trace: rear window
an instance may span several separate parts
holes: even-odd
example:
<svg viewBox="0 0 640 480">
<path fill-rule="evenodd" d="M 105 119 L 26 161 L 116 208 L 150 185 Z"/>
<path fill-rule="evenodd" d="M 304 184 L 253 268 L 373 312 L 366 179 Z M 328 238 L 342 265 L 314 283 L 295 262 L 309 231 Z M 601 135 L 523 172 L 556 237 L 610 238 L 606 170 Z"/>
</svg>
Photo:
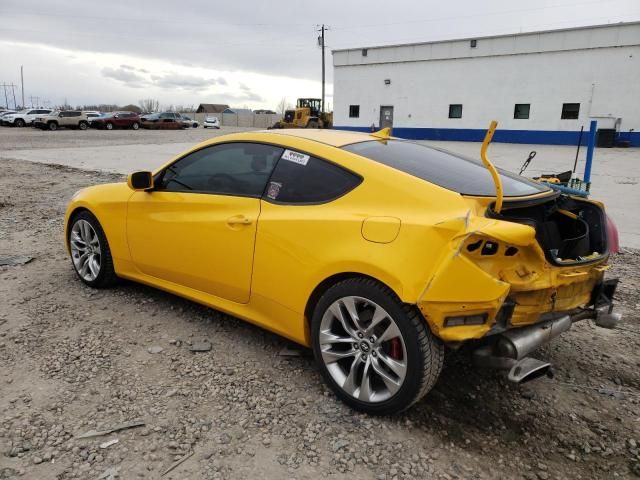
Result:
<svg viewBox="0 0 640 480">
<path fill-rule="evenodd" d="M 361 183 L 362 179 L 358 176 L 338 166 L 318 158 L 289 150 L 285 150 L 277 164 L 268 184 L 265 195 L 268 200 L 278 203 L 297 204 L 315 204 L 329 202 L 338 198 L 347 193 Z"/>
<path fill-rule="evenodd" d="M 365 157 L 445 188 L 465 195 L 484 196 L 495 196 L 495 188 L 490 173 L 481 162 L 467 158 L 451 152 L 407 141 L 397 140 L 380 141 L 372 140 L 344 146 L 343 149 Z M 548 191 L 548 187 L 537 184 L 514 174 L 499 169 L 505 196 L 523 196 Z"/>
</svg>

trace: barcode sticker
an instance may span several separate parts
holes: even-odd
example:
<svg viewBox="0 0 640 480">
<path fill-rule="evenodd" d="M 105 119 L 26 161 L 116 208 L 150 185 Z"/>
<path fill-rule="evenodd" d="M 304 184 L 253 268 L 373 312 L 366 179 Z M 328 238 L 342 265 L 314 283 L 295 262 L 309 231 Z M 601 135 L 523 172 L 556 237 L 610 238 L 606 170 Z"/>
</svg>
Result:
<svg viewBox="0 0 640 480">
<path fill-rule="evenodd" d="M 289 150 L 285 150 L 281 157 L 282 159 L 290 161 L 301 165 L 306 166 L 311 156 Z"/>
</svg>

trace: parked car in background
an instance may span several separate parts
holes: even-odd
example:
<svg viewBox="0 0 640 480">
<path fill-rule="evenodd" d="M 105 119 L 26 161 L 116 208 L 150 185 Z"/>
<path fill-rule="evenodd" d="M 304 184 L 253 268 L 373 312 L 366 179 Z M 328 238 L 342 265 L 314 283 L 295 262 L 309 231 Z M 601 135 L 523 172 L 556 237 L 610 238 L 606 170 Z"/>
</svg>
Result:
<svg viewBox="0 0 640 480">
<path fill-rule="evenodd" d="M 2 117 L 2 125 L 6 126 L 10 126 L 23 127 L 26 125 L 31 125 L 36 117 L 49 114 L 52 110 L 50 109 L 42 109 L 38 108 L 36 109 L 25 109 L 20 111 L 16 113 L 9 114 Z"/>
<path fill-rule="evenodd" d="M 60 128 L 70 128 L 83 130 L 87 130 L 89 127 L 89 123 L 86 114 L 80 111 L 54 111 L 46 115 L 38 117 L 33 121 L 33 126 L 41 129 L 54 131 Z"/>
<path fill-rule="evenodd" d="M 141 119 L 141 127 L 148 129 L 181 129 L 189 127 L 183 123 L 180 113 L 170 112 L 159 112 L 143 116 Z"/>
<path fill-rule="evenodd" d="M 4 111 L 0 111 L 0 120 L 3 116 L 7 115 L 17 113 L 17 111 L 13 110 L 2 110 Z"/>
<path fill-rule="evenodd" d="M 137 130 L 141 125 L 141 119 L 137 113 L 128 111 L 120 111 L 116 112 L 112 112 L 104 114 L 99 117 L 93 118 L 91 122 L 91 127 L 101 129 L 111 130 L 115 128 L 130 128 Z"/>
<path fill-rule="evenodd" d="M 203 124 L 203 128 L 209 128 L 220 129 L 220 123 L 218 118 L 216 117 L 206 117 Z"/>
<path fill-rule="evenodd" d="M 184 123 L 187 128 L 198 128 L 199 124 L 199 122 L 195 120 L 193 120 L 189 117 L 184 115 L 181 115 L 182 122 Z"/>
<path fill-rule="evenodd" d="M 86 115 L 89 123 L 90 125 L 93 119 L 101 117 L 101 113 L 97 111 L 84 111 L 83 113 Z"/>
</svg>

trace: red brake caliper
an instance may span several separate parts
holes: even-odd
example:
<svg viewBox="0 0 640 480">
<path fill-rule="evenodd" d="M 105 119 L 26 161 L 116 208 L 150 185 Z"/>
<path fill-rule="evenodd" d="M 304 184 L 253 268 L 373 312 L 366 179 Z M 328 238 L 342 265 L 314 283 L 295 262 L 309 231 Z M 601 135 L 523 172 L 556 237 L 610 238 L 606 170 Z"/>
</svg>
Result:
<svg viewBox="0 0 640 480">
<path fill-rule="evenodd" d="M 402 358 L 402 348 L 400 340 L 398 337 L 397 337 L 390 339 L 390 357 L 396 360 L 401 360 Z"/>
</svg>

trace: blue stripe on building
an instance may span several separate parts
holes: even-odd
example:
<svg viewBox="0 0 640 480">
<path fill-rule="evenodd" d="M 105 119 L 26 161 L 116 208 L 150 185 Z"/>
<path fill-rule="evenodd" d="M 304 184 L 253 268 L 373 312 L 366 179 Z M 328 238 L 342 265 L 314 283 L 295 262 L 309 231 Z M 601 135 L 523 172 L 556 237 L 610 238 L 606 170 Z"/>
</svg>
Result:
<svg viewBox="0 0 640 480">
<path fill-rule="evenodd" d="M 530 144 L 569 145 L 577 145 L 580 134 L 580 131 L 550 131 L 528 130 L 496 130 L 492 142 Z M 419 128 L 393 127 L 393 135 L 400 138 L 419 140 L 461 141 L 482 142 L 486 133 L 486 129 L 461 129 L 439 128 Z M 640 147 L 640 132 L 621 132 L 616 135 L 616 141 L 628 141 L 632 147 Z M 334 129 L 364 132 L 371 132 L 370 127 L 335 126 Z M 582 145 L 587 145 L 588 137 L 588 128 L 582 135 Z"/>
</svg>

